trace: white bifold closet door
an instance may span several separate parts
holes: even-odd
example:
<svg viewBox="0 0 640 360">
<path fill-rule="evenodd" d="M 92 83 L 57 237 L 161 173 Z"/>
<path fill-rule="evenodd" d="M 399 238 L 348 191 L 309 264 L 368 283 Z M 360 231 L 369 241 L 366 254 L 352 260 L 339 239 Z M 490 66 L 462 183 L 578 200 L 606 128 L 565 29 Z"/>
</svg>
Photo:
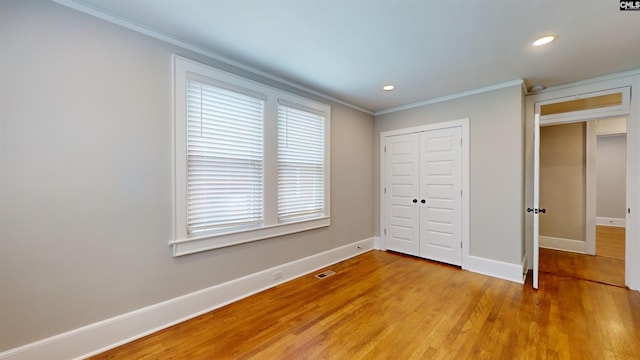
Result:
<svg viewBox="0 0 640 360">
<path fill-rule="evenodd" d="M 415 256 L 419 256 L 419 233 L 420 209 L 418 205 L 419 187 L 419 133 L 412 133 L 387 137 L 385 146 L 386 150 L 385 164 L 386 178 L 385 240 L 385 245 L 387 249 Z"/>
<path fill-rule="evenodd" d="M 462 206 L 461 179 L 462 175 L 461 170 L 461 127 L 429 131 L 420 133 L 420 256 L 431 259 L 457 265 L 461 264 L 462 253 L 461 240 L 461 214 Z"/>
<path fill-rule="evenodd" d="M 462 201 L 461 190 L 462 176 L 461 127 L 448 128 L 386 137 L 385 176 L 386 180 L 385 219 L 385 247 L 390 250 L 457 265 L 461 264 Z"/>
</svg>

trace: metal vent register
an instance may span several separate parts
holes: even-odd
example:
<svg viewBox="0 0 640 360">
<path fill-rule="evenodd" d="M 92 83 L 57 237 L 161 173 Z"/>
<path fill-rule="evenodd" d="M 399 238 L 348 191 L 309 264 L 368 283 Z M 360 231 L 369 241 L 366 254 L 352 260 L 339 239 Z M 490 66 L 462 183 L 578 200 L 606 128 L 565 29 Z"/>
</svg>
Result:
<svg viewBox="0 0 640 360">
<path fill-rule="evenodd" d="M 333 275 L 336 274 L 334 271 L 328 270 L 327 271 L 320 273 L 314 276 L 319 279 L 323 279 L 325 278 Z"/>
</svg>

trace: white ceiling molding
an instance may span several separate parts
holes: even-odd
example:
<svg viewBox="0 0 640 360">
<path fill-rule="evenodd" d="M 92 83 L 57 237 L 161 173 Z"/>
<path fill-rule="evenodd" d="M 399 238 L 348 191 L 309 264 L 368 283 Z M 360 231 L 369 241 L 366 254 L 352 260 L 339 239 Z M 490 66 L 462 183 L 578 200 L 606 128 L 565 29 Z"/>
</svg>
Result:
<svg viewBox="0 0 640 360">
<path fill-rule="evenodd" d="M 206 1 L 192 0 L 170 1 L 145 0 L 125 1 L 103 0 L 50 0 L 56 3 L 74 9 L 171 44 L 238 73 L 250 73 L 271 83 L 371 114 L 382 114 L 462 96 L 516 79 L 548 89 L 531 93 L 526 87 L 522 93 L 530 96 L 585 80 L 640 68 L 640 47 L 629 45 L 636 43 L 637 18 L 631 13 L 621 11 L 615 2 L 596 0 L 543 0 L 515 3 L 511 0 L 493 0 L 489 2 L 472 2 L 462 7 L 451 1 L 426 1 L 405 0 L 360 2 L 315 0 L 295 1 L 264 0 L 258 1 Z M 534 47 L 530 43 L 543 34 L 559 34 L 558 40 L 546 46 Z M 397 86 L 393 92 L 382 91 L 381 87 L 389 82 Z"/>
<path fill-rule="evenodd" d="M 448 101 L 464 97 L 501 89 L 518 85 L 525 87 L 525 82 L 521 79 L 520 79 L 510 81 L 470 90 L 458 93 L 435 98 L 427 100 L 391 108 L 378 111 L 374 113 L 375 116 L 392 113 L 405 110 Z"/>
<path fill-rule="evenodd" d="M 197 45 L 170 35 L 131 21 L 116 14 L 109 13 L 77 0 L 51 0 L 54 2 L 73 9 L 126 28 L 148 36 L 182 48 L 208 57 L 212 59 L 252 73 L 260 76 L 294 88 L 303 91 L 368 114 L 372 115 L 375 113 L 370 110 L 334 97 L 318 91 L 287 80 L 222 56 Z"/>
<path fill-rule="evenodd" d="M 541 91 L 534 93 L 537 94 L 541 94 L 574 87 L 578 86 L 587 85 L 619 79 L 633 76 L 640 75 L 640 68 L 633 70 L 615 73 L 601 76 L 588 79 L 571 83 L 557 85 L 548 87 Z"/>
</svg>

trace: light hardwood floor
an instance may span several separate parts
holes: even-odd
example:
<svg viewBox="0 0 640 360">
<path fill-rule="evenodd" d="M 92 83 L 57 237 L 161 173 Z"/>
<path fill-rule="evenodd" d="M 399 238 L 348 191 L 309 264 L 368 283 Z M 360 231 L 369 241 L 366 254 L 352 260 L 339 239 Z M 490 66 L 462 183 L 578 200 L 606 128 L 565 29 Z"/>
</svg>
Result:
<svg viewBox="0 0 640 360">
<path fill-rule="evenodd" d="M 625 282 L 624 273 L 625 269 L 624 260 L 610 257 L 588 255 L 542 248 L 540 248 L 539 259 L 539 270 L 542 277 L 545 274 L 551 274 L 559 276 L 567 276 L 579 279 L 593 281 L 618 286 L 624 286 Z"/>
<path fill-rule="evenodd" d="M 640 359 L 640 293 L 617 287 L 561 276 L 541 275 L 538 291 L 533 290 L 529 281 L 524 285 L 464 271 L 458 268 L 389 252 L 372 251 L 327 268 L 337 273 L 320 281 L 310 274 L 94 357 L 94 359 L 570 359 Z"/>
<path fill-rule="evenodd" d="M 571 277 L 619 286 L 625 286 L 625 262 L 624 257 L 625 231 L 624 227 L 596 226 L 596 256 L 592 256 L 583 254 L 540 248 L 539 267 L 541 274 L 545 273 Z"/>
<path fill-rule="evenodd" d="M 598 225 L 596 228 L 596 255 L 621 259 L 625 259 L 625 227 L 604 226 Z"/>
</svg>

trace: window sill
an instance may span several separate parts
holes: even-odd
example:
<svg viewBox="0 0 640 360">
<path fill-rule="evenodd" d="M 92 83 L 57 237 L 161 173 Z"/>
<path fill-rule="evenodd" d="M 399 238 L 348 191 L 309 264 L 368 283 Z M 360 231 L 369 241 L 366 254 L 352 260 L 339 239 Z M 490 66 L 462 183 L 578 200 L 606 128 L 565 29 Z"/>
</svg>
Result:
<svg viewBox="0 0 640 360">
<path fill-rule="evenodd" d="M 217 235 L 212 235 L 176 240 L 169 242 L 173 247 L 173 256 L 177 257 L 194 253 L 226 247 L 295 233 L 330 226 L 330 217 L 323 217 L 313 219 L 269 226 L 249 230 Z"/>
</svg>

